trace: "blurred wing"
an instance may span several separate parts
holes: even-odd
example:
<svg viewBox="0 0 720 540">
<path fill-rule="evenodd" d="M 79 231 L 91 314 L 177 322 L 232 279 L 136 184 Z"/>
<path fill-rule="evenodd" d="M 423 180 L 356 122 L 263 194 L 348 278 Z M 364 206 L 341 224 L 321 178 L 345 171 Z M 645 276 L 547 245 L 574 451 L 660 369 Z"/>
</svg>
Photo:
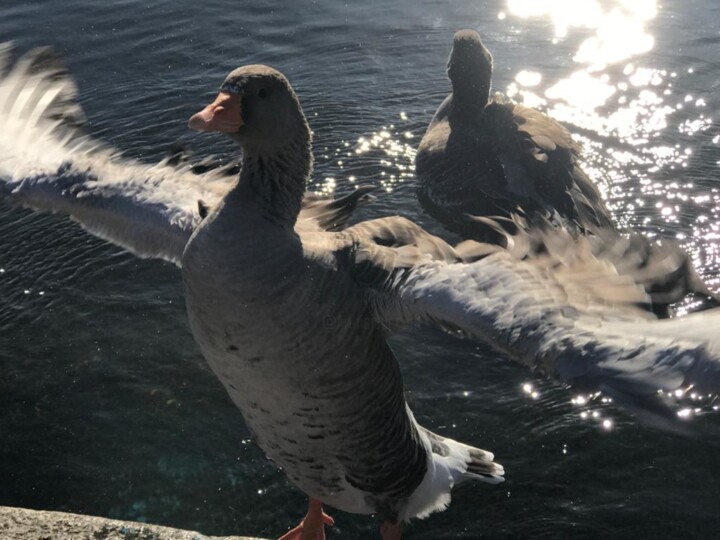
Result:
<svg viewBox="0 0 720 540">
<path fill-rule="evenodd" d="M 358 186 L 354 191 L 334 199 L 308 192 L 303 199 L 301 210 L 296 223 L 296 231 L 339 231 L 346 227 L 355 210 L 359 207 L 373 202 L 376 198 L 370 194 L 375 188 L 371 186 Z"/>
<path fill-rule="evenodd" d="M 526 268 L 512 272 L 494 256 L 471 264 L 428 267 L 403 275 L 396 291 L 404 308 L 421 319 L 435 321 L 482 340 L 533 369 L 585 391 L 601 391 L 611 396 L 622 405 L 658 424 L 674 417 L 663 396 L 692 387 L 699 391 L 717 394 L 720 390 L 720 340 L 716 331 L 720 324 L 720 309 L 691 315 L 683 319 L 649 320 L 622 311 L 609 313 L 597 305 L 589 305 L 584 309 L 566 295 L 570 289 L 581 286 L 566 274 L 553 279 Z M 619 294 L 623 288 L 613 288 L 612 294 Z"/>
<path fill-rule="evenodd" d="M 720 295 L 711 291 L 703 282 L 693 267 L 690 257 L 675 240 L 664 238 L 650 239 L 638 233 L 622 235 L 611 229 L 597 229 L 596 234 L 580 239 L 573 238 L 571 234 L 562 230 L 551 230 L 551 224 L 537 222 L 534 231 L 528 231 L 526 222 L 516 215 L 512 219 L 468 217 L 468 221 L 481 237 L 500 246 L 520 260 L 534 259 L 540 256 L 551 256 L 563 264 L 576 258 L 579 245 L 584 245 L 595 259 L 611 264 L 616 273 L 631 278 L 634 283 L 643 287 L 651 302 L 645 307 L 660 317 L 668 317 L 673 311 L 673 304 L 680 302 L 689 294 L 697 295 L 703 300 L 701 308 L 720 307 Z"/>
<path fill-rule="evenodd" d="M 179 169 L 163 164 L 151 166 L 125 158 L 86 136 L 81 131 L 82 111 L 75 102 L 76 87 L 63 65 L 50 48 L 32 50 L 0 76 L 0 194 L 12 204 L 70 215 L 91 233 L 118 245 L 142 257 L 159 257 L 179 264 L 186 243 L 200 219 L 198 201 L 214 207 L 232 184 L 232 180 L 221 175 L 196 175 L 187 169 Z M 0 65 L 9 66 L 10 47 L 4 47 Z"/>
<path fill-rule="evenodd" d="M 365 287 L 382 323 L 390 330 L 418 321 L 433 322 L 444 328 L 477 338 L 531 368 L 586 391 L 603 391 L 624 405 L 655 420 L 673 417 L 657 391 L 671 392 L 693 386 L 702 391 L 718 393 L 720 386 L 720 310 L 712 310 L 680 319 L 659 321 L 643 307 L 650 299 L 629 274 L 621 275 L 611 261 L 597 259 L 588 240 L 581 238 L 558 257 L 551 253 L 521 261 L 508 250 L 473 242 L 466 242 L 449 251 L 444 248 L 432 251 L 422 247 L 430 236 L 418 227 L 413 240 L 385 234 L 385 246 L 368 237 L 365 243 L 356 243 L 352 270 L 358 281 Z"/>
<path fill-rule="evenodd" d="M 173 156 L 156 165 L 148 165 L 125 157 L 83 134 L 81 127 L 84 121 L 82 110 L 76 102 L 76 86 L 56 54 L 49 48 L 36 49 L 23 56 L 13 67 L 10 58 L 12 50 L 7 44 L 0 46 L 0 197 L 15 205 L 69 215 L 91 233 L 142 257 L 162 258 L 180 265 L 184 249 L 193 231 L 205 215 L 215 207 L 234 184 L 238 175 L 232 166 L 216 167 L 206 164 L 180 163 Z M 301 230 L 338 230 L 344 227 L 357 206 L 370 200 L 370 188 L 361 187 L 345 196 L 334 200 L 312 195 L 306 197 L 296 225 Z"/>
</svg>

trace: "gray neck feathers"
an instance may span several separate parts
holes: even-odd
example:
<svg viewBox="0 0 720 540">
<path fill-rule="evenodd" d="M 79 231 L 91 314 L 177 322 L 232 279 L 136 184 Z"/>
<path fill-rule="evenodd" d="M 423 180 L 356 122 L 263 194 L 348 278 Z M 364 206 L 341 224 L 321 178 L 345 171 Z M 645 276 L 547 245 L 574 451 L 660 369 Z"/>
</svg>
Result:
<svg viewBox="0 0 720 540">
<path fill-rule="evenodd" d="M 299 213 L 307 182 L 312 171 L 312 161 L 311 136 L 307 123 L 303 121 L 295 136 L 279 149 L 261 150 L 246 146 L 244 150 L 243 162 L 237 189 L 240 196 L 251 198 L 263 207 L 268 218 L 285 226 L 293 227 Z"/>
<path fill-rule="evenodd" d="M 492 72 L 492 56 L 482 43 L 477 35 L 473 33 L 467 33 L 464 37 L 456 38 L 453 49 L 449 60 L 447 73 L 452 85 L 454 108 L 465 114 L 471 114 L 482 111 L 489 101 L 490 95 Z"/>
<path fill-rule="evenodd" d="M 463 116 L 471 118 L 477 114 L 481 113 L 489 101 L 491 85 L 490 78 L 472 77 L 469 77 L 458 80 L 452 80 L 453 94 L 453 112 L 459 115 L 461 120 Z"/>
</svg>

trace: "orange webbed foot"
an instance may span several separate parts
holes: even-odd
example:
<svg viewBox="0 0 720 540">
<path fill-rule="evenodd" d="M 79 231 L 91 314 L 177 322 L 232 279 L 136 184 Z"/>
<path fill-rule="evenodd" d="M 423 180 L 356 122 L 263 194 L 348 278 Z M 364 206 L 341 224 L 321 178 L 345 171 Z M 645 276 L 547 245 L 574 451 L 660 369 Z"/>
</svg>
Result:
<svg viewBox="0 0 720 540">
<path fill-rule="evenodd" d="M 330 526 L 334 525 L 334 519 L 322 511 L 322 504 L 320 501 L 310 498 L 308 512 L 305 518 L 301 521 L 299 525 L 289 531 L 277 540 L 326 540 L 324 529 L 325 525 Z"/>
<path fill-rule="evenodd" d="M 380 528 L 381 536 L 382 540 L 401 540 L 401 533 L 402 529 L 401 525 L 391 523 L 386 521 L 382 524 Z"/>
</svg>

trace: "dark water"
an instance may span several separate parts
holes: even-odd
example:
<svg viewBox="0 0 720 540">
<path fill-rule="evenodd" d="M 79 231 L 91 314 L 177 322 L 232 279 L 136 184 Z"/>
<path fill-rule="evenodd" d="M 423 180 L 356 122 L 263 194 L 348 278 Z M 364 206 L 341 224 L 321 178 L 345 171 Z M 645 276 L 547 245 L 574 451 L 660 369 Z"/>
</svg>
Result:
<svg viewBox="0 0 720 540">
<path fill-rule="evenodd" d="M 92 133 L 135 157 L 157 161 L 172 141 L 185 138 L 198 153 L 231 154 L 234 145 L 219 137 L 189 135 L 185 119 L 210 97 L 228 70 L 245 63 L 267 63 L 285 71 L 297 90 L 316 136 L 316 188 L 343 191 L 355 182 L 383 185 L 388 191 L 363 217 L 401 213 L 442 234 L 415 204 L 411 152 L 447 89 L 444 65 L 453 31 L 464 26 L 479 29 L 495 56 L 497 89 L 511 91 L 563 118 L 586 144 L 588 165 L 622 224 L 678 237 L 693 254 L 702 275 L 720 287 L 720 197 L 718 175 L 720 128 L 720 5 L 713 0 L 629 1 L 507 2 L 404 0 L 398 2 L 154 1 L 123 0 L 105 6 L 87 0 L 3 3 L 0 9 L 0 40 L 13 39 L 20 50 L 50 43 L 62 51 L 77 78 Z M 178 269 L 156 261 L 140 261 L 87 235 L 67 220 L 0 206 L 0 504 L 79 512 L 193 528 L 209 534 L 278 535 L 305 512 L 305 500 L 251 443 L 239 413 L 207 368 L 188 331 Z M 573 392 L 545 382 L 498 355 L 428 328 L 405 334 L 392 341 L 404 371 L 409 401 L 420 421 L 438 432 L 493 450 L 508 472 L 503 486 L 467 485 L 457 490 L 450 510 L 408 528 L 407 538 L 715 538 L 720 527 L 720 437 L 709 432 L 720 422 L 714 414 L 693 419 L 698 436 L 680 437 L 641 426 L 624 413 L 598 400 L 586 405 L 572 404 Z M 365 538 L 378 536 L 372 519 L 338 513 L 329 538 Z M 522 389 L 523 383 L 533 384 L 536 399 Z"/>
</svg>

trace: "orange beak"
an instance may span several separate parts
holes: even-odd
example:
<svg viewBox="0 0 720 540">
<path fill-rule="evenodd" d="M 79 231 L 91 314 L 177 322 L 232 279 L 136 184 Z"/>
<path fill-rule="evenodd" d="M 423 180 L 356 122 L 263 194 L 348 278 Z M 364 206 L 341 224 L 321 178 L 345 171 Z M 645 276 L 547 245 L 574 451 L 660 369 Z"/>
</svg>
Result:
<svg viewBox="0 0 720 540">
<path fill-rule="evenodd" d="M 198 131 L 203 131 L 208 132 L 213 131 L 227 133 L 234 133 L 238 131 L 243 124 L 242 116 L 241 99 L 240 95 L 227 92 L 221 91 L 213 102 L 202 110 L 191 117 L 188 122 L 189 128 Z"/>
</svg>

